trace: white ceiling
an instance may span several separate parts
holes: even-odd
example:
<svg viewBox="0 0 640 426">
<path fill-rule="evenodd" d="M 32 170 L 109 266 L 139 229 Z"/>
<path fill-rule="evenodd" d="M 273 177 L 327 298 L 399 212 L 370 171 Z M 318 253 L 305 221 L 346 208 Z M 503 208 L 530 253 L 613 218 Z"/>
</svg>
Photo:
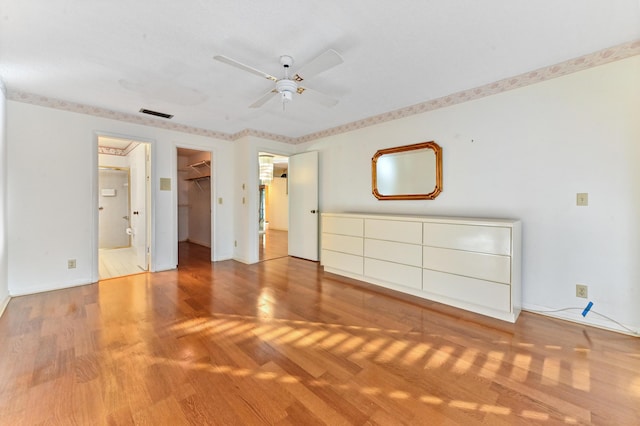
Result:
<svg viewBox="0 0 640 426">
<path fill-rule="evenodd" d="M 29 93 L 135 115 L 142 107 L 175 115 L 171 122 L 231 134 L 250 129 L 293 137 L 298 137 L 500 80 L 640 38 L 640 2 L 636 0 L 395 0 L 314 0 L 285 2 L 274 0 L 202 0 L 181 2 L 173 0 L 0 0 L 0 76 L 10 94 Z M 341 101 L 331 109 L 315 104 L 303 95 L 296 96 L 284 111 L 275 97 L 259 110 L 248 106 L 271 88 L 273 83 L 212 59 L 214 55 L 224 55 L 276 76 L 282 75 L 278 59 L 283 54 L 294 56 L 294 71 L 330 47 L 342 55 L 344 63 L 303 83 Z"/>
</svg>

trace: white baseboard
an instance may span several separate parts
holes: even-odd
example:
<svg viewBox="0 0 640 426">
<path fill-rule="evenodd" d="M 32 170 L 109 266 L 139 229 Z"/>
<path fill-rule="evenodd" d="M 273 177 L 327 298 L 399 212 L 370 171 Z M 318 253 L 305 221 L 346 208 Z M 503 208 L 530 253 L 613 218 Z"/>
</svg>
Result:
<svg viewBox="0 0 640 426">
<path fill-rule="evenodd" d="M 212 260 L 215 262 L 229 260 L 233 260 L 233 257 L 230 255 L 226 255 L 228 256 L 224 256 L 216 257 Z"/>
<path fill-rule="evenodd" d="M 177 268 L 177 266 L 175 265 L 170 264 L 166 264 L 164 265 L 155 265 L 155 267 L 149 272 L 160 272 L 164 271 L 173 270 Z"/>
<path fill-rule="evenodd" d="M 248 259 L 237 257 L 233 257 L 232 259 L 239 262 L 246 264 L 253 264 L 257 262 L 258 261 L 252 261 Z"/>
<path fill-rule="evenodd" d="M 640 331 L 632 326 L 625 324 L 623 325 L 629 329 L 636 330 L 635 334 L 617 324 L 599 316 L 595 313 L 597 308 L 590 311 L 585 318 L 581 315 L 583 308 L 576 307 L 575 309 L 571 308 L 567 308 L 568 310 L 557 311 L 557 309 L 530 304 L 523 304 L 522 310 L 554 318 L 572 322 L 584 325 L 621 333 L 637 337 L 640 336 Z"/>
<path fill-rule="evenodd" d="M 7 296 L 4 301 L 3 300 L 0 304 L 0 317 L 2 316 L 11 298 L 10 296 Z"/>
<path fill-rule="evenodd" d="M 79 279 L 81 280 L 72 281 L 59 284 L 52 283 L 33 287 L 30 287 L 24 291 L 10 291 L 10 296 L 13 297 L 34 294 L 45 292 L 58 290 L 80 286 L 94 283 L 85 279 Z"/>
<path fill-rule="evenodd" d="M 187 242 L 193 243 L 204 247 L 211 248 L 211 244 L 203 241 L 200 241 L 196 239 L 188 239 Z"/>
</svg>

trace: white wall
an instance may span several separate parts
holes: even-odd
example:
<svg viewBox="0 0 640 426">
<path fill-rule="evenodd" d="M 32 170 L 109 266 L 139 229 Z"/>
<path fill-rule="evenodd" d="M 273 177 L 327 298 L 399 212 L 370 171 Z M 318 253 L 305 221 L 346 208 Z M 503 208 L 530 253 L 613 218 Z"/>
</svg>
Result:
<svg viewBox="0 0 640 426">
<path fill-rule="evenodd" d="M 588 300 L 575 298 L 575 283 L 587 284 L 594 310 L 636 329 L 640 328 L 640 169 L 640 56 L 631 58 L 508 92 L 307 143 L 301 149 L 320 151 L 320 210 L 327 212 L 379 212 L 461 216 L 519 218 L 523 224 L 523 303 L 525 308 L 543 310 L 585 306 Z M 433 201 L 377 201 L 371 193 L 371 157 L 379 149 L 432 140 L 443 147 L 443 193 Z M 576 309 L 556 314 L 573 320 L 619 328 L 614 324 L 591 314 L 584 320 Z M 589 207 L 576 207 L 577 192 L 589 192 Z"/>
<path fill-rule="evenodd" d="M 152 213 L 153 233 L 151 242 L 152 270 L 172 269 L 177 265 L 176 144 L 185 144 L 216 152 L 219 158 L 216 173 L 224 177 L 232 175 L 234 146 L 231 142 L 43 107 L 12 101 L 7 101 L 8 183 L 8 242 L 10 249 L 8 260 L 8 285 L 10 294 L 17 295 L 88 283 L 96 278 L 92 269 L 97 253 L 93 239 L 97 235 L 96 194 L 97 141 L 96 132 L 137 140 L 152 141 Z M 218 231 L 214 250 L 222 257 L 231 257 L 233 248 L 233 213 L 231 204 L 218 206 L 215 224 Z M 220 197 L 232 198 L 232 179 L 218 179 L 216 190 Z M 172 191 L 159 191 L 159 178 L 172 178 Z M 70 257 L 77 259 L 77 269 L 67 269 L 67 261 Z"/>
<path fill-rule="evenodd" d="M 6 126 L 6 101 L 5 88 L 3 83 L 0 79 L 0 314 L 1 316 L 9 299 L 8 274 L 8 256 L 7 233 L 8 229 L 7 214 L 7 149 Z"/>
<path fill-rule="evenodd" d="M 288 205 L 287 182 L 287 178 L 283 178 L 274 176 L 274 177 L 268 187 L 268 197 L 266 205 L 266 218 L 269 223 L 269 229 L 280 230 L 288 230 Z"/>
</svg>

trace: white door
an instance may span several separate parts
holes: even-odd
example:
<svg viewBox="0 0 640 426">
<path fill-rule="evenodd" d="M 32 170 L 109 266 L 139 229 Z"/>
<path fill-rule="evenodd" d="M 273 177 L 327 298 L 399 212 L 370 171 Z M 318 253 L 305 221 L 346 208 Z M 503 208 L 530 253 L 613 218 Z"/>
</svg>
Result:
<svg viewBox="0 0 640 426">
<path fill-rule="evenodd" d="M 313 151 L 295 155 L 289 158 L 288 180 L 289 190 L 289 217 L 288 250 L 289 255 L 314 261 L 318 261 L 318 220 L 319 216 L 318 207 L 318 153 Z"/>
<path fill-rule="evenodd" d="M 131 186 L 130 190 L 131 202 L 131 227 L 133 232 L 132 239 L 132 245 L 135 251 L 137 265 L 144 270 L 148 270 L 148 252 L 147 248 L 148 244 L 147 231 L 147 184 L 148 180 L 147 165 L 147 158 L 148 144 L 141 143 L 131 152 L 130 157 Z"/>
</svg>

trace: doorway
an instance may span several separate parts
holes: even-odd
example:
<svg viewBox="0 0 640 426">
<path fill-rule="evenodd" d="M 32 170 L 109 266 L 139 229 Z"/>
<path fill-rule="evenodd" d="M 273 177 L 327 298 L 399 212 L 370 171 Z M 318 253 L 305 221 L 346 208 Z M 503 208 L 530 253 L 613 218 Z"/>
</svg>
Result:
<svg viewBox="0 0 640 426">
<path fill-rule="evenodd" d="M 150 237 L 150 154 L 150 144 L 126 139 L 98 136 L 98 275 L 100 280 L 145 272 L 149 271 L 150 257 L 149 243 Z"/>
<path fill-rule="evenodd" d="M 206 251 L 212 260 L 212 189 L 212 152 L 178 147 L 177 152 L 178 188 L 177 202 L 178 208 L 178 267 L 180 267 L 180 259 L 182 255 L 194 249 L 194 244 L 199 252 Z"/>
<path fill-rule="evenodd" d="M 288 195 L 288 157 L 266 152 L 259 152 L 259 176 L 258 233 L 259 261 L 274 259 L 288 256 L 288 240 L 289 218 Z"/>
</svg>

